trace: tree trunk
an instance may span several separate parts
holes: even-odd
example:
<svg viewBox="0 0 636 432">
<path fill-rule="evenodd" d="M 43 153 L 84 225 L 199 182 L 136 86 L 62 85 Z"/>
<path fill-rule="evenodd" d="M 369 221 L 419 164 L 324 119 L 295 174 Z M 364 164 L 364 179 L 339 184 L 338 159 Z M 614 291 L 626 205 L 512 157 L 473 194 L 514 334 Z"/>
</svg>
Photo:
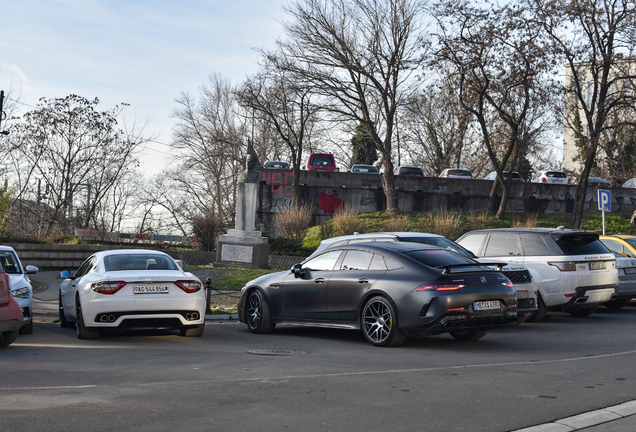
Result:
<svg viewBox="0 0 636 432">
<path fill-rule="evenodd" d="M 502 198 L 496 216 L 497 219 L 501 219 L 504 217 L 510 193 L 510 189 L 512 186 L 512 172 L 509 172 L 507 180 L 503 181 L 504 185 L 503 186 Z"/>
<path fill-rule="evenodd" d="M 382 180 L 384 191 L 386 198 L 386 212 L 392 214 L 396 214 L 399 212 L 398 199 L 394 184 L 394 169 L 390 154 L 388 155 L 383 152 L 382 156 L 383 160 L 384 171 L 382 175 Z"/>
<path fill-rule="evenodd" d="M 579 229 L 582 221 L 589 176 L 593 164 L 595 159 L 594 157 L 586 157 L 586 161 L 575 193 L 575 198 L 573 210 L 569 228 L 574 229 Z M 590 146 L 589 151 L 595 155 L 598 147 L 598 136 L 591 132 Z"/>
<path fill-rule="evenodd" d="M 300 193 L 300 176 L 301 170 L 299 164 L 297 167 L 295 163 L 293 169 L 294 177 L 292 187 L 292 208 L 296 208 L 301 204 Z"/>
</svg>

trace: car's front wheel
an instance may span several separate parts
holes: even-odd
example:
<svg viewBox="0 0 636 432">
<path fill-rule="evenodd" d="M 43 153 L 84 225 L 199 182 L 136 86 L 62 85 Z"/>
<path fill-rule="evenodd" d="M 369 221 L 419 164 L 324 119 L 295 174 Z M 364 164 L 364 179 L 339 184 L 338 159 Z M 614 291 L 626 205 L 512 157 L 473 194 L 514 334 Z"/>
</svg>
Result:
<svg viewBox="0 0 636 432">
<path fill-rule="evenodd" d="M 20 330 L 16 330 L 14 331 L 9 331 L 1 333 L 0 334 L 0 347 L 5 347 L 9 345 L 15 341 L 18 335 L 19 331 Z"/>
<path fill-rule="evenodd" d="M 478 340 L 482 338 L 487 334 L 487 330 L 465 330 L 461 331 L 450 332 L 450 334 L 454 339 L 462 341 L 473 341 Z"/>
<path fill-rule="evenodd" d="M 569 311 L 568 312 L 571 316 L 576 317 L 586 317 L 592 314 L 597 310 L 599 306 L 594 306 L 589 308 L 577 309 Z"/>
<path fill-rule="evenodd" d="M 396 313 L 389 301 L 385 298 L 381 296 L 376 296 L 367 301 L 362 311 L 361 318 L 361 326 L 366 340 L 375 346 L 383 347 L 388 346 L 397 346 L 403 344 L 407 337 L 400 331 Z"/>
<path fill-rule="evenodd" d="M 253 333 L 270 333 L 275 329 L 275 324 L 271 319 L 269 307 L 263 294 L 259 290 L 255 289 L 248 294 L 246 306 L 246 321 L 249 331 Z"/>
<path fill-rule="evenodd" d="M 76 325 L 77 335 L 79 339 L 95 339 L 99 337 L 98 331 L 91 330 L 87 329 L 84 323 L 84 320 L 82 312 L 81 305 L 78 298 L 76 306 Z"/>
<path fill-rule="evenodd" d="M 205 325 L 199 325 L 199 326 L 187 328 L 181 328 L 180 331 L 181 336 L 188 337 L 200 337 L 204 333 Z"/>
</svg>

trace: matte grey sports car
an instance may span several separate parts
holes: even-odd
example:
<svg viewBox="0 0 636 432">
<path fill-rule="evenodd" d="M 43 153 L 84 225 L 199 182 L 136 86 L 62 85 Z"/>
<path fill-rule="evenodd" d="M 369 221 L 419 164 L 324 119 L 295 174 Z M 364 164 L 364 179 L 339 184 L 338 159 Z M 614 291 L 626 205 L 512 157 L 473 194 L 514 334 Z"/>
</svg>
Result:
<svg viewBox="0 0 636 432">
<path fill-rule="evenodd" d="M 244 286 L 238 304 L 238 318 L 254 333 L 269 333 L 278 324 L 287 324 L 355 329 L 361 329 L 367 341 L 376 346 L 395 346 L 405 342 L 406 336 L 431 335 L 449 333 L 457 340 L 475 340 L 484 336 L 489 329 L 500 326 L 516 324 L 517 320 L 516 299 L 513 284 L 499 271 L 504 264 L 484 264 L 451 251 L 434 246 L 410 243 L 382 243 L 374 242 L 334 247 L 295 266 L 291 270 L 265 275 L 250 282 Z"/>
</svg>

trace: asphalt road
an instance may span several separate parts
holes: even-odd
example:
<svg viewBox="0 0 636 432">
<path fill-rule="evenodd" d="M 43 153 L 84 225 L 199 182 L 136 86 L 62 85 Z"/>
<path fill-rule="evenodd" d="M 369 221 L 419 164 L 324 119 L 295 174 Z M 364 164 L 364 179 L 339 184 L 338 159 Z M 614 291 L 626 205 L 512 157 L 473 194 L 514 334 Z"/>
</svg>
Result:
<svg viewBox="0 0 636 432">
<path fill-rule="evenodd" d="M 588 318 L 573 318 L 565 314 L 552 314 L 543 322 L 490 332 L 482 341 L 459 342 L 446 335 L 413 340 L 398 348 L 375 348 L 364 341 L 362 335 L 354 331 L 279 327 L 272 335 L 252 335 L 239 323 L 208 324 L 202 338 L 182 338 L 175 332 L 114 334 L 92 341 L 78 341 L 73 329 L 63 329 L 55 324 L 36 323 L 34 335 L 21 335 L 13 345 L 0 351 L 0 432 L 81 430 L 102 431 L 246 431 L 509 431 L 636 399 L 636 307 L 615 312 L 602 311 Z M 254 349 L 301 350 L 307 354 L 288 356 L 264 356 L 247 353 Z"/>
</svg>

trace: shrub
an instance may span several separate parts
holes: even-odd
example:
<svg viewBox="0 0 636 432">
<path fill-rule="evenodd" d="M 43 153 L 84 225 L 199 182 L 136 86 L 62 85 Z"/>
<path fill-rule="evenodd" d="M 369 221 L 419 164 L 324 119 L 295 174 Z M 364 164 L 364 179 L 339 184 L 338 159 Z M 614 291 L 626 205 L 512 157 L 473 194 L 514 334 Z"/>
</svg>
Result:
<svg viewBox="0 0 636 432">
<path fill-rule="evenodd" d="M 283 212 L 277 213 L 275 217 L 275 222 L 281 236 L 295 241 L 301 243 L 306 234 L 310 224 L 313 213 L 312 209 L 309 205 L 303 204 L 294 206 Z"/>
<path fill-rule="evenodd" d="M 421 232 L 439 234 L 453 240 L 459 237 L 466 231 L 465 228 L 461 212 L 457 212 L 441 211 L 443 212 L 435 213 L 425 214 L 420 217 L 420 228 Z"/>
<path fill-rule="evenodd" d="M 365 221 L 357 217 L 357 213 L 349 206 L 345 204 L 345 205 L 335 212 L 333 216 L 333 231 L 336 236 L 350 235 L 356 232 L 362 233 L 366 231 L 366 225 Z"/>
<path fill-rule="evenodd" d="M 513 214 L 511 221 L 511 228 L 534 228 L 540 226 L 538 214 L 536 213 L 531 213 L 529 214 L 525 214 L 522 216 L 516 215 L 518 214 Z"/>
<path fill-rule="evenodd" d="M 480 213 L 474 212 L 476 213 L 471 213 L 466 216 L 466 218 L 468 225 L 468 229 L 469 231 L 485 229 L 488 225 L 489 219 L 488 213 L 484 212 Z"/>
<path fill-rule="evenodd" d="M 407 227 L 408 221 L 408 215 L 402 215 L 398 216 L 395 216 L 391 218 L 384 221 L 383 224 L 383 230 L 387 232 L 403 232 L 408 231 Z"/>
<path fill-rule="evenodd" d="M 216 239 L 220 233 L 222 228 L 222 224 L 219 218 L 211 214 L 209 214 L 198 217 L 193 220 L 192 228 L 193 232 L 200 242 L 200 249 L 206 251 L 213 251 L 214 249 Z"/>
</svg>

